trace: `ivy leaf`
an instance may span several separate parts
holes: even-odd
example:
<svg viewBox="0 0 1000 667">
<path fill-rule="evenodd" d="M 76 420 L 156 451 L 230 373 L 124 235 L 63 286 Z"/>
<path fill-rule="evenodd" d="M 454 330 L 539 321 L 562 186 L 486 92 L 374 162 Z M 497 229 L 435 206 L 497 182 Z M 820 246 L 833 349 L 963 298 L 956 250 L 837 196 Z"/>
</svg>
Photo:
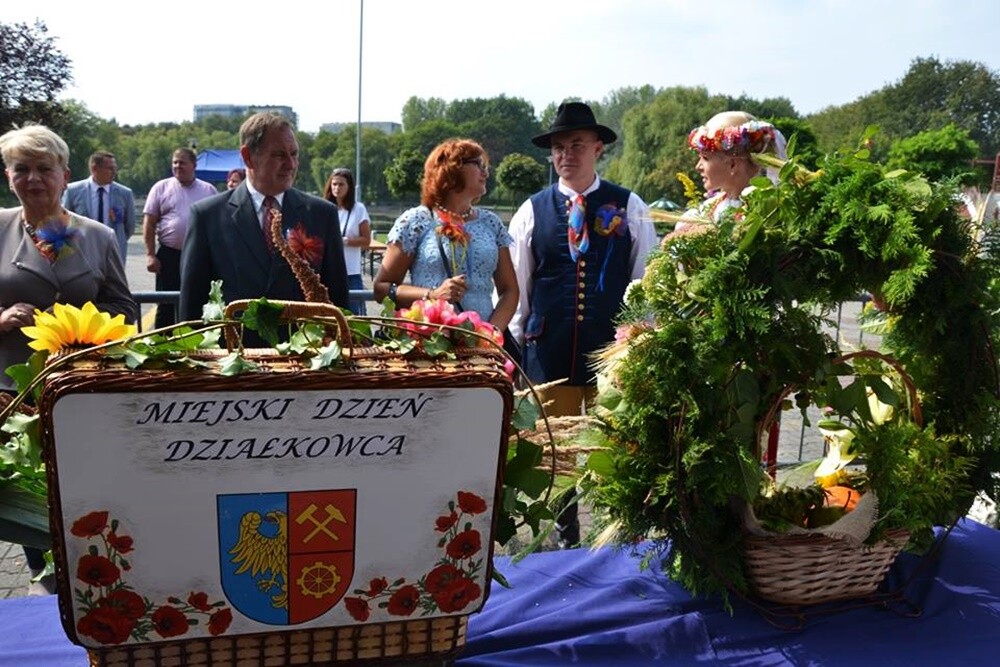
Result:
<svg viewBox="0 0 1000 667">
<path fill-rule="evenodd" d="M 225 376 L 236 376 L 248 371 L 255 371 L 259 369 L 259 365 L 245 358 L 238 351 L 234 351 L 218 361 L 220 373 Z"/>
<path fill-rule="evenodd" d="M 523 396 L 518 399 L 515 407 L 512 419 L 512 425 L 515 430 L 532 430 L 540 417 L 541 413 L 537 403 L 528 396 Z"/>
<path fill-rule="evenodd" d="M 606 477 L 613 477 L 617 470 L 613 457 L 608 451 L 597 451 L 591 453 L 586 462 L 586 468 L 591 471 L 599 475 Z"/>
<path fill-rule="evenodd" d="M 16 364 L 11 366 L 6 369 L 6 374 L 14 380 L 18 392 L 22 392 L 29 386 L 32 381 L 43 369 L 49 353 L 45 351 L 34 351 L 24 364 Z M 35 391 L 36 402 L 40 395 L 40 386 Z"/>
<path fill-rule="evenodd" d="M 454 346 L 451 341 L 447 336 L 440 332 L 436 332 L 423 341 L 423 347 L 425 352 L 432 358 L 450 355 Z"/>
<path fill-rule="evenodd" d="M 342 358 L 342 349 L 338 342 L 335 340 L 320 349 L 319 354 L 312 358 L 310 365 L 311 370 L 317 370 L 331 367 Z"/>
<path fill-rule="evenodd" d="M 306 322 L 297 327 L 290 337 L 288 343 L 284 344 L 278 349 L 298 354 L 302 354 L 308 351 L 314 350 L 321 346 L 325 334 L 325 330 L 323 326 L 317 323 L 311 322 Z"/>
<path fill-rule="evenodd" d="M 283 306 L 271 302 L 266 299 L 262 298 L 251 302 L 243 313 L 240 319 L 246 327 L 258 333 L 272 348 L 279 342 L 279 328 L 282 322 L 281 317 L 284 310 Z"/>
<path fill-rule="evenodd" d="M 225 305 L 222 289 L 222 280 L 213 280 L 211 283 L 207 302 L 203 305 L 202 314 L 202 320 L 206 322 L 225 320 Z"/>
</svg>

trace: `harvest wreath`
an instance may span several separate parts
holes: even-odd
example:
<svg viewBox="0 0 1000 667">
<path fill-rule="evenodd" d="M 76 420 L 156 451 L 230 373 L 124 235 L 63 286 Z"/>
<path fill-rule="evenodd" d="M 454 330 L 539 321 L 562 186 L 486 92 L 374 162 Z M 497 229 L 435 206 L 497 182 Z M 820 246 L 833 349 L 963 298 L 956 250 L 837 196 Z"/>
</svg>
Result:
<svg viewBox="0 0 1000 667">
<path fill-rule="evenodd" d="M 818 172 L 762 155 L 758 159 L 780 169 L 779 181 L 756 178 L 740 213 L 697 233 L 675 235 L 627 292 L 616 342 L 604 349 L 598 363 L 597 428 L 586 437 L 588 445 L 601 444 L 580 471 L 580 483 L 594 508 L 600 541 L 629 545 L 650 538 L 669 575 L 695 594 L 753 595 L 783 603 L 802 604 L 862 595 L 843 584 L 857 566 L 840 558 L 792 564 L 844 593 L 769 594 L 753 559 L 760 544 L 788 540 L 827 540 L 831 549 L 868 554 L 888 545 L 889 557 L 870 588 L 874 590 L 899 548 L 928 549 L 936 526 L 947 526 L 965 514 L 978 491 L 998 498 L 1000 385 L 995 354 L 1000 313 L 1000 235 L 956 213 L 956 189 L 903 170 L 889 171 L 862 150 L 825 157 Z M 806 421 L 809 405 L 825 411 L 820 426 L 833 445 L 821 469 L 779 486 L 761 467 L 760 442 L 771 422 L 794 403 Z M 850 351 L 822 330 L 839 303 L 866 292 L 880 305 L 863 318 L 882 335 L 881 351 Z"/>
</svg>

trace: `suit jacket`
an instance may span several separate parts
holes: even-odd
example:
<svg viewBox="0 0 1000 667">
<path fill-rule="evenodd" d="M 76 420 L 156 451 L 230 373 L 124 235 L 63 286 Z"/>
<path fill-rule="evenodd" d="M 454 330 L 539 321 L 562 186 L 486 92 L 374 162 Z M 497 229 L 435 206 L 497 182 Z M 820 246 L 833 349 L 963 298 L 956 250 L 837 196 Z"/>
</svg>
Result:
<svg viewBox="0 0 1000 667">
<path fill-rule="evenodd" d="M 135 322 L 138 316 L 138 308 L 131 295 L 112 231 L 100 223 L 75 215 L 71 216 L 71 226 L 81 231 L 71 243 L 71 249 L 52 263 L 39 252 L 21 222 L 21 207 L 0 211 L 0 308 L 20 302 L 29 303 L 42 310 L 48 310 L 56 302 L 80 306 L 90 300 L 100 310 L 114 314 L 124 314 L 127 321 Z M 29 340 L 19 329 L 0 333 L 0 371 L 11 365 L 25 362 L 32 352 L 28 346 Z M 12 379 L 0 372 L 0 388 L 13 389 Z"/>
<path fill-rule="evenodd" d="M 280 300 L 302 301 L 305 297 L 288 263 L 276 251 L 272 256 L 266 244 L 258 215 L 246 185 L 242 184 L 235 189 L 197 202 L 191 207 L 189 225 L 181 256 L 180 320 L 201 320 L 203 305 L 207 302 L 211 281 L 221 279 L 224 302 L 263 297 Z M 348 308 L 348 288 L 337 208 L 329 201 L 292 189 L 285 192 L 282 204 L 282 216 L 285 233 L 305 234 L 318 252 L 313 266 L 337 306 Z"/>
<path fill-rule="evenodd" d="M 133 193 L 130 188 L 113 181 L 108 187 L 108 196 L 105 202 L 106 209 L 105 216 L 108 221 L 104 223 L 114 230 L 122 262 L 126 262 L 128 239 L 134 234 L 136 223 L 136 213 Z M 63 206 L 70 211 L 91 219 L 96 219 L 97 213 L 91 188 L 92 180 L 86 179 L 69 183 L 63 197 Z"/>
</svg>

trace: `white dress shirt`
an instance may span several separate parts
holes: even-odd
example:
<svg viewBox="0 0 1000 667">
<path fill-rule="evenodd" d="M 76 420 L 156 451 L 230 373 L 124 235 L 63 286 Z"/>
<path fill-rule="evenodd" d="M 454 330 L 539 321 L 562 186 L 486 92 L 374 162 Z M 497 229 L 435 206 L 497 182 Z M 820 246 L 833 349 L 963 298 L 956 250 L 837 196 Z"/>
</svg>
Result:
<svg viewBox="0 0 1000 667">
<path fill-rule="evenodd" d="M 509 325 L 510 332 L 518 341 L 523 343 L 523 329 L 530 312 L 530 299 L 533 273 L 535 266 L 531 245 L 534 226 L 534 214 L 530 199 L 525 201 L 511 219 L 509 231 L 515 241 L 510 249 L 520 291 L 518 307 Z M 632 240 L 629 262 L 631 281 L 643 277 L 648 254 L 657 246 L 658 241 L 648 207 L 639 196 L 631 191 L 626 210 L 627 222 Z M 568 187 L 560 180 L 557 187 L 562 194 L 571 198 L 579 194 L 586 195 L 599 188 L 601 181 L 596 175 L 593 183 L 583 193 L 577 193 Z"/>
</svg>

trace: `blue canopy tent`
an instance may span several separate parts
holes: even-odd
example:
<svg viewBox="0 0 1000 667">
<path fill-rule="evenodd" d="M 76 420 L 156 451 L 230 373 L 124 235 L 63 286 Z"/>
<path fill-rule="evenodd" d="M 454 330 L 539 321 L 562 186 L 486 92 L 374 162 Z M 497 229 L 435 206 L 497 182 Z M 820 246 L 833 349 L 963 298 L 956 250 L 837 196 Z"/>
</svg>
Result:
<svg viewBox="0 0 1000 667">
<path fill-rule="evenodd" d="M 229 171 L 236 168 L 245 168 L 239 150 L 207 149 L 197 154 L 196 177 L 212 183 L 225 182 Z"/>
</svg>

